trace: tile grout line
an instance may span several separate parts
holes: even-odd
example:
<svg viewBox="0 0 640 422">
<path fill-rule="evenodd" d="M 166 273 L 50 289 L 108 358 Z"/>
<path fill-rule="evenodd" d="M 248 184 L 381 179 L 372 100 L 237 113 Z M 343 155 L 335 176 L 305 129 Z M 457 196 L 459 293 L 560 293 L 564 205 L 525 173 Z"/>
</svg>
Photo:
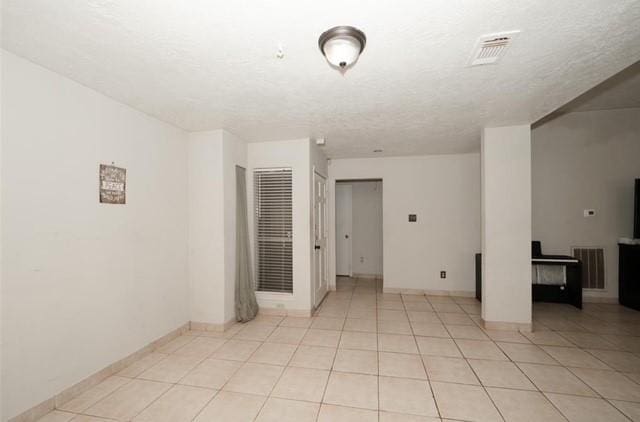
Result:
<svg viewBox="0 0 640 422">
<path fill-rule="evenodd" d="M 418 355 L 422 364 L 422 366 L 425 372 L 425 376 L 427 377 L 427 382 L 432 399 L 434 403 L 435 409 L 436 407 L 437 417 L 442 418 L 444 417 L 441 411 L 436 399 L 435 394 L 428 371 L 419 347 L 417 341 L 414 329 L 410 322 L 411 330 L 413 334 L 413 339 L 419 354 Z M 432 307 L 431 303 L 425 294 L 424 297 L 427 302 Z M 405 306 L 406 311 L 406 305 L 403 300 L 403 306 Z M 440 319 L 436 312 L 436 316 L 440 321 Z"/>
<path fill-rule="evenodd" d="M 329 369 L 329 373 L 327 379 L 323 392 L 320 404 L 316 416 L 315 421 L 318 422 L 319 417 L 322 410 L 322 406 L 325 404 L 324 399 L 325 401 L 326 392 L 328 388 L 332 373 L 333 373 L 333 369 L 342 337 L 342 331 L 338 340 L 338 344 L 335 351 L 331 365 Z M 345 325 L 346 323 L 346 318 L 348 314 L 352 301 L 353 295 L 353 290 L 349 297 L 349 305 L 347 308 L 347 314 L 345 317 Z"/>
</svg>

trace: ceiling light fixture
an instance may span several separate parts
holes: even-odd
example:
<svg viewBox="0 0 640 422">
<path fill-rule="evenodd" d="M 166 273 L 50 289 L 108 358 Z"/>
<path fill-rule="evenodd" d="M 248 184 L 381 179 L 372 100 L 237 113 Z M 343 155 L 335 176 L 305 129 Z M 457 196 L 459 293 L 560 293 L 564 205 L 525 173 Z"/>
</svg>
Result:
<svg viewBox="0 0 640 422">
<path fill-rule="evenodd" d="M 321 51 L 330 64 L 344 72 L 356 62 L 364 49 L 366 42 L 366 37 L 364 33 L 358 29 L 351 26 L 337 26 L 326 31 L 320 35 L 318 42 Z"/>
</svg>

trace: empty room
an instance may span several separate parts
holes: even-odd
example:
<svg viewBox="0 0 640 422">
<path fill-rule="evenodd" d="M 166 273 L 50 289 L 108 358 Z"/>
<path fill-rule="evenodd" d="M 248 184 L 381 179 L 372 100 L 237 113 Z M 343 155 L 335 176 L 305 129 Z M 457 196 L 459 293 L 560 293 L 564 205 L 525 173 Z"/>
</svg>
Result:
<svg viewBox="0 0 640 422">
<path fill-rule="evenodd" d="M 640 1 L 632 0 L 243 1 L 3 0 L 0 7 L 0 422 L 640 422 Z"/>
</svg>

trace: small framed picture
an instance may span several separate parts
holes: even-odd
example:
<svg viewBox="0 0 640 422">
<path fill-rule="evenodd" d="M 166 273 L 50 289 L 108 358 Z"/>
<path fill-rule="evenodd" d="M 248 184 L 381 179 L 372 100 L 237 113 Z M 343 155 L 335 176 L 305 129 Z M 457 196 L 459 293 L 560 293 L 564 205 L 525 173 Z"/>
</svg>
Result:
<svg viewBox="0 0 640 422">
<path fill-rule="evenodd" d="M 112 165 L 107 165 L 101 164 L 99 170 L 99 199 L 100 203 L 113 204 L 126 204 L 126 169 L 117 167 Z"/>
</svg>

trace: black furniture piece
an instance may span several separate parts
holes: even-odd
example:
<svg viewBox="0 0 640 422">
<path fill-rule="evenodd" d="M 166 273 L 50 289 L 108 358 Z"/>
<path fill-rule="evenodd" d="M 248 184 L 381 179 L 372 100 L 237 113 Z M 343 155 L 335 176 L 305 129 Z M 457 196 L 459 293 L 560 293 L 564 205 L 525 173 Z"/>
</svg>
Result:
<svg viewBox="0 0 640 422">
<path fill-rule="evenodd" d="M 561 255 L 546 255 L 542 254 L 541 245 L 541 241 L 532 241 L 532 265 L 561 265 L 565 267 L 566 283 L 556 285 L 548 284 L 534 284 L 532 279 L 532 295 L 533 301 L 563 303 L 567 303 L 582 309 L 582 279 L 581 262 L 574 257 Z M 481 301 L 482 275 L 481 267 L 482 263 L 481 254 L 475 254 L 476 283 L 476 298 Z"/>
<path fill-rule="evenodd" d="M 640 244 L 625 244 L 619 243 L 619 304 L 632 308 L 636 310 L 640 310 Z"/>
</svg>

